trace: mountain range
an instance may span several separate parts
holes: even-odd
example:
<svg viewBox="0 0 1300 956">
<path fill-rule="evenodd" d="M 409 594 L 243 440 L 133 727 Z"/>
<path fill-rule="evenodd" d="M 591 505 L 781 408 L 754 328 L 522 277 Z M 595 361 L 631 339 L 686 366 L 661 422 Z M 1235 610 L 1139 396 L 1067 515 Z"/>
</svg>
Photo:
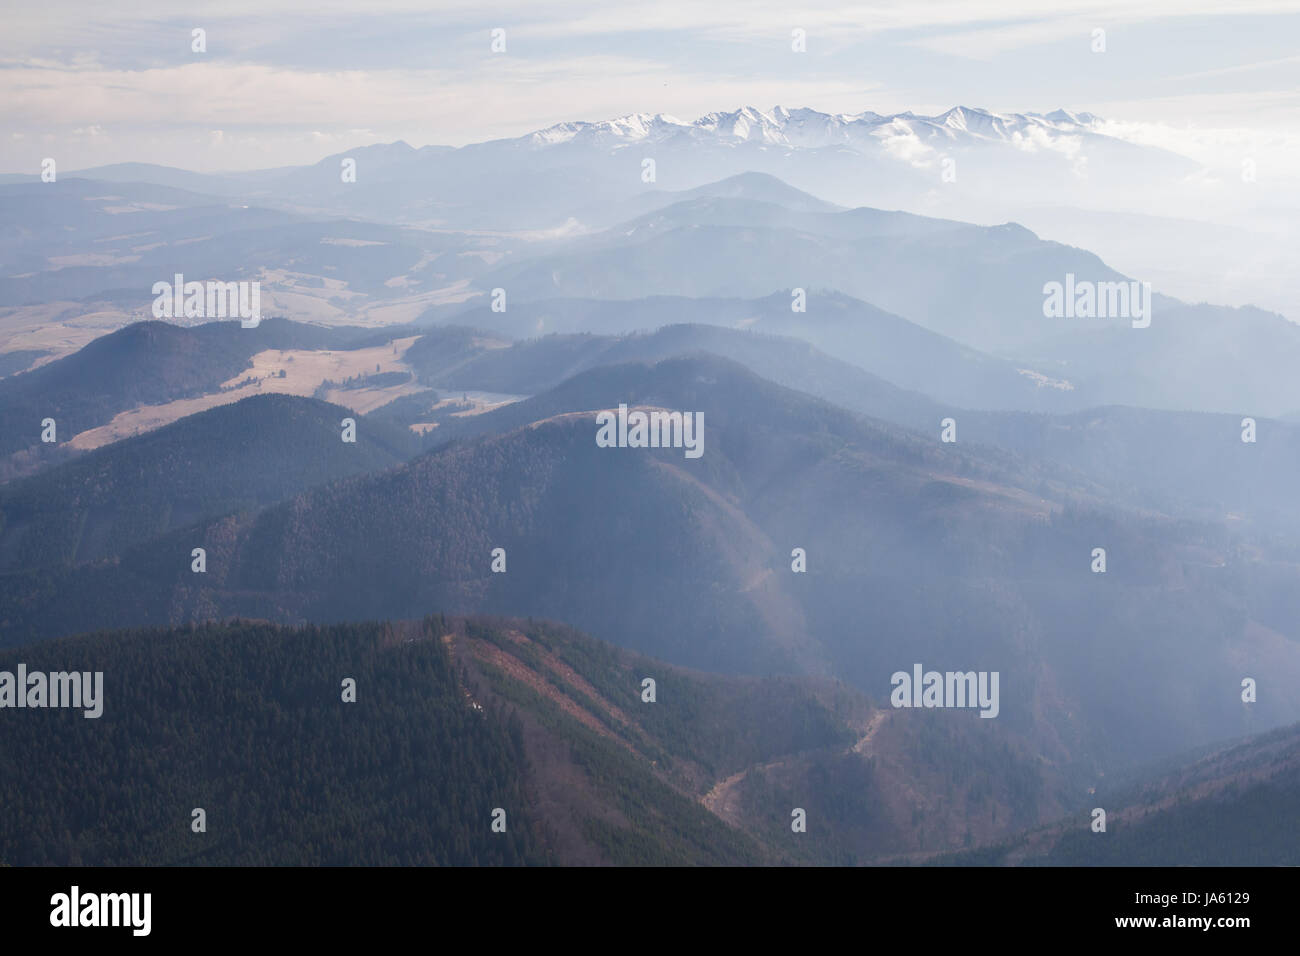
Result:
<svg viewBox="0 0 1300 956">
<path fill-rule="evenodd" d="M 1133 864 L 1292 863 L 1300 642 L 1300 507 L 1291 489 L 1300 460 L 1300 330 L 1275 308 L 1284 282 L 1218 305 L 1182 297 L 1155 281 L 1144 313 L 1064 317 L 1046 307 L 1050 286 L 1146 289 L 1143 271 L 1019 214 L 1062 202 L 1110 236 L 1117 222 L 1177 235 L 1161 204 L 1184 209 L 1196 163 L 1119 137 L 1115 123 L 1078 113 L 831 114 L 781 108 L 708 114 L 688 123 L 659 113 L 559 124 L 517 137 L 455 148 L 376 144 L 298 167 L 212 175 L 137 164 L 0 184 L 0 665 L 104 670 L 110 692 L 102 724 L 42 711 L 0 738 L 7 762 L 51 761 L 43 780 L 0 785 L 0 862 L 27 864 Z M 259 282 L 264 314 L 249 328 L 227 316 L 154 317 L 152 286 L 184 279 Z M 914 670 L 999 677 L 991 721 L 970 705 L 899 707 L 894 680 Z M 602 440 L 602 421 L 629 413 L 694 423 L 696 444 Z M 211 839 L 190 840 L 189 807 L 207 807 Z M 1207 220 L 1177 241 L 1195 245 L 1229 223 Z M 1096 835 L 1087 815 L 1100 805 L 1113 825 Z"/>
</svg>

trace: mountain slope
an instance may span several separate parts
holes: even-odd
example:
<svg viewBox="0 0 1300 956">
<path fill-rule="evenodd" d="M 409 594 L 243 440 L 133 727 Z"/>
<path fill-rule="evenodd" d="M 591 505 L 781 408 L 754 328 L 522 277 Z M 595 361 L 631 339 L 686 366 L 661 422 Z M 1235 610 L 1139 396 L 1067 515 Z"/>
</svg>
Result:
<svg viewBox="0 0 1300 956">
<path fill-rule="evenodd" d="M 994 449 L 955 445 L 869 420 L 762 381 L 730 362 L 702 357 L 594 369 L 543 395 L 448 424 L 450 444 L 382 474 L 336 482 L 259 513 L 176 532 L 130 550 L 115 565 L 0 576 L 0 621 L 10 644 L 94 627 L 162 625 L 231 614 L 295 622 L 421 615 L 431 608 L 565 618 L 616 643 L 679 664 L 723 672 L 829 674 L 882 699 L 891 674 L 914 664 L 1001 672 L 1003 697 L 998 725 L 1062 768 L 1084 776 L 1244 732 L 1236 689 L 1243 675 L 1300 680 L 1300 647 L 1286 613 L 1293 592 L 1285 561 L 1223 527 L 1121 510 L 1077 496 L 1067 476 Z M 597 448 L 594 410 L 623 404 L 700 411 L 706 424 L 703 457 L 686 458 L 683 449 Z M 1267 727 L 1300 717 L 1285 694 L 1260 701 L 1253 719 Z M 207 548 L 207 573 L 190 571 L 190 549 Z M 1090 571 L 1098 545 L 1109 552 L 1107 574 Z M 807 573 L 792 571 L 794 548 L 807 551 Z M 506 573 L 491 570 L 497 547 L 506 550 Z"/>
<path fill-rule="evenodd" d="M 512 302 L 505 313 L 494 313 L 486 306 L 437 317 L 441 320 L 488 330 L 515 338 L 529 338 L 552 333 L 583 333 L 610 335 L 652 331 L 678 324 L 717 326 L 804 341 L 825 353 L 901 388 L 959 408 L 1009 409 L 1031 411 L 1073 411 L 1098 402 L 1097 395 L 1082 382 L 1052 378 L 1033 368 L 982 353 L 862 301 L 837 292 L 820 291 L 807 289 L 807 312 L 793 313 L 789 289 L 759 298 L 731 298 L 656 296 L 633 300 L 565 299 Z M 716 337 L 707 348 L 746 364 L 754 360 L 752 350 L 734 351 Z M 820 394 L 813 382 L 797 384 L 787 379 L 781 383 Z M 751 366 L 766 377 L 773 377 L 770 369 Z M 841 404 L 859 408 L 849 400 L 834 399 Z"/>
<path fill-rule="evenodd" d="M 405 355 L 429 383 L 450 390 L 538 393 L 590 368 L 627 362 L 655 363 L 665 358 L 708 352 L 739 363 L 769 381 L 816 396 L 844 408 L 930 434 L 946 416 L 956 419 L 963 440 L 1007 449 L 1033 462 L 1061 464 L 1079 487 L 1113 504 L 1214 521 L 1241 522 L 1285 548 L 1285 533 L 1300 526 L 1300 506 L 1292 492 L 1292 476 L 1300 470 L 1300 433 L 1291 422 L 1256 419 L 1256 443 L 1242 443 L 1242 416 L 1110 406 L 1063 414 L 974 411 L 959 401 L 944 404 L 899 388 L 841 359 L 848 358 L 973 401 L 1002 393 L 1010 403 L 1030 404 L 1030 392 L 1072 400 L 1083 395 L 1037 384 L 1030 378 L 845 296 L 818 297 L 815 321 L 798 322 L 779 295 L 745 304 L 724 300 L 642 300 L 624 309 L 613 303 L 559 301 L 517 307 L 509 324 L 503 315 L 474 311 L 474 318 L 510 327 L 566 322 L 578 325 L 629 325 L 673 313 L 744 325 L 744 330 L 714 325 L 667 325 L 652 333 L 623 335 L 555 334 L 505 345 L 490 335 L 447 327 L 427 332 Z M 798 339 L 752 331 L 768 327 L 792 327 L 802 338 L 822 341 L 840 357 L 834 358 Z M 407 409 L 385 406 L 377 415 L 403 412 L 402 423 L 430 420 L 415 401 Z M 462 432 L 466 426 L 451 421 L 430 437 Z"/>
<path fill-rule="evenodd" d="M 360 430 L 355 443 L 342 443 L 340 421 L 351 414 L 349 410 L 312 399 L 265 394 L 189 416 L 169 426 L 98 449 L 37 475 L 0 487 L 0 568 L 7 570 L 94 561 L 174 529 L 234 511 L 260 508 L 336 478 L 383 469 L 407 458 L 417 448 L 411 434 L 400 429 L 384 429 L 379 422 Z"/>
<path fill-rule="evenodd" d="M 116 413 L 142 405 L 150 405 L 212 392 L 250 366 L 250 357 L 266 349 L 356 348 L 389 341 L 391 332 L 346 327 L 330 329 L 268 317 L 255 328 L 243 329 L 238 321 L 212 322 L 188 328 L 162 321 L 141 321 L 94 340 L 78 352 L 25 373 L 0 380 L 0 456 L 24 452 L 20 458 L 45 461 L 58 457 L 61 445 L 81 432 L 109 422 Z M 43 419 L 55 419 L 58 443 L 51 445 L 41 442 Z"/>
<path fill-rule="evenodd" d="M 294 631 L 240 622 L 191 630 L 100 634 L 28 649 L 16 659 L 33 669 L 102 671 L 102 716 L 88 720 L 75 710 L 30 710 L 6 732 L 0 748 L 7 766 L 42 766 L 40 774 L 7 774 L 2 784 L 7 811 L 0 825 L 0 857 L 19 865 L 442 865 L 542 863 L 550 859 L 524 797 L 524 757 L 518 729 L 502 714 L 483 715 L 467 705 L 453 665 L 436 639 L 403 645 L 398 638 L 421 631 L 374 624 Z M 491 811 L 500 805 L 509 809 L 509 829 L 503 834 L 490 831 Z M 343 678 L 356 681 L 356 703 L 341 702 Z M 194 807 L 206 813 L 206 832 L 191 831 Z M 13 671 L 16 655 L 4 654 L 4 668 Z"/>
<path fill-rule="evenodd" d="M 1042 239 L 1015 223 L 985 227 L 865 209 L 826 214 L 801 213 L 743 199 L 709 199 L 680 203 L 594 236 L 572 240 L 530 258 L 509 260 L 475 281 L 481 288 L 504 288 L 513 302 L 562 298 L 634 299 L 659 295 L 712 298 L 764 295 L 799 288 L 809 295 L 807 322 L 814 322 L 818 293 L 833 290 L 864 300 L 978 351 L 1009 359 L 1029 373 L 1091 391 L 1082 404 L 1135 404 L 1182 410 L 1228 411 L 1243 404 L 1266 416 L 1290 412 L 1300 398 L 1288 372 L 1300 359 L 1300 327 L 1262 310 L 1187 305 L 1155 293 L 1141 305 L 1095 305 L 1089 318 L 1047 317 L 1044 306 L 1049 282 L 1080 289 L 1131 281 L 1090 252 Z M 869 369 L 908 388 L 916 386 Z"/>
<path fill-rule="evenodd" d="M 1069 819 L 963 855 L 947 858 L 946 862 L 981 865 L 1118 866 L 1296 866 L 1300 858 L 1300 731 L 1293 725 L 1214 749 L 1176 768 L 1128 775 L 1122 784 L 1099 787 L 1085 807 Z M 1092 806 L 1106 810 L 1106 832 L 1092 832 Z"/>
<path fill-rule="evenodd" d="M 805 391 L 852 410 L 915 427 L 930 428 L 940 420 L 942 407 L 923 395 L 905 391 L 849 363 L 835 358 L 798 339 L 706 325 L 669 325 L 652 333 L 621 336 L 584 334 L 553 334 L 504 346 L 484 335 L 452 329 L 430 331 L 407 350 L 403 360 L 417 370 L 424 382 L 441 389 L 533 394 L 551 389 L 574 375 L 599 366 L 635 362 L 652 364 L 666 358 L 707 352 L 738 363 L 778 385 Z"/>
<path fill-rule="evenodd" d="M 237 621 L 184 630 L 100 633 L 0 654 L 0 668 L 103 670 L 102 716 L 87 722 L 75 711 L 30 710 L 0 741 L 0 754 L 11 765 L 43 767 L 35 781 L 10 775 L 1 781 L 0 857 L 20 865 L 379 865 L 555 863 L 573 865 L 728 865 L 766 863 L 862 863 L 895 848 L 961 847 L 964 826 L 1001 836 L 1036 822 L 1051 808 L 1052 773 L 991 740 L 992 729 L 977 719 L 942 728 L 918 715 L 886 714 L 835 682 L 785 678 L 730 678 L 680 670 L 544 621 L 434 616 L 421 620 L 293 629 Z M 1007 781 L 990 786 L 961 753 L 972 753 Z M 715 795 L 735 780 L 746 799 L 720 807 Z M 795 806 L 808 811 L 807 833 L 794 833 L 789 823 Z M 960 807 L 926 798 L 922 792 L 963 794 Z M 195 806 L 206 811 L 207 832 L 188 828 Z M 758 778 L 780 778 L 779 791 L 752 792 Z M 355 680 L 355 702 L 341 700 L 344 679 Z M 496 809 L 505 810 L 505 832 L 491 829 Z M 653 702 L 643 696 L 644 679 L 655 681 Z M 84 780 L 95 775 L 95 798 L 87 798 Z"/>
<path fill-rule="evenodd" d="M 1161 149 L 1137 146 L 1111 136 L 1097 117 L 1066 112 L 1000 114 L 961 105 L 936 116 L 873 113 L 829 114 L 806 108 L 761 110 L 751 107 L 708 113 L 691 122 L 662 114 L 638 113 L 607 120 L 563 122 L 522 136 L 450 148 L 436 145 L 413 149 L 404 143 L 377 144 L 330 156 L 311 166 L 211 178 L 156 168 L 86 170 L 77 175 L 114 181 L 135 178 L 255 200 L 328 210 L 336 214 L 438 223 L 458 229 L 553 229 L 568 220 L 599 223 L 602 203 L 618 204 L 650 191 L 640 177 L 647 150 L 658 160 L 657 189 L 688 190 L 722 178 L 751 172 L 772 175 L 845 205 L 871 204 L 891 208 L 932 200 L 936 185 L 963 198 L 980 197 L 982 188 L 1043 202 L 1082 192 L 1145 198 L 1162 193 L 1197 169 L 1194 163 Z M 338 170 L 344 158 L 356 161 L 360 174 L 355 183 L 341 184 Z M 940 180 L 940 162 L 956 159 L 963 173 L 955 179 Z M 517 171 L 526 167 L 532 180 L 528 190 L 519 185 Z"/>
<path fill-rule="evenodd" d="M 964 439 L 1005 448 L 1034 461 L 1055 461 L 1091 478 L 1099 494 L 1127 506 L 1248 528 L 1283 552 L 1295 553 L 1294 535 L 1300 528 L 1300 503 L 1295 499 L 1293 477 L 1300 469 L 1300 428 L 1294 423 L 1259 418 L 1254 421 L 1254 442 L 1243 442 L 1243 416 L 1111 406 L 1054 416 L 1009 413 L 955 412 Z"/>
<path fill-rule="evenodd" d="M 515 300 L 569 297 L 628 299 L 657 295 L 716 297 L 764 295 L 796 287 L 812 291 L 833 289 L 869 302 L 981 351 L 1024 349 L 1067 332 L 1066 321 L 1043 318 L 1043 284 L 1073 274 L 1081 281 L 1117 281 L 1124 278 L 1089 252 L 1042 240 L 1016 224 L 982 227 L 865 209 L 829 214 L 797 214 L 779 206 L 745 200 L 708 199 L 678 204 L 592 237 L 572 241 L 568 247 L 504 265 L 475 280 L 480 288 L 504 287 Z M 1117 324 L 1115 320 L 1077 319 L 1070 326 L 1090 328 Z"/>
</svg>

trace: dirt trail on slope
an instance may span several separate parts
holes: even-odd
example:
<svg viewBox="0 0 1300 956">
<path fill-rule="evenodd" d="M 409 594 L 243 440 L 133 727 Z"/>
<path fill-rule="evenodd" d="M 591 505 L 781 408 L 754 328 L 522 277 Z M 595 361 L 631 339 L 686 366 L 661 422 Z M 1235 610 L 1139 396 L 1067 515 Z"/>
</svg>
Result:
<svg viewBox="0 0 1300 956">
<path fill-rule="evenodd" d="M 853 752 L 860 754 L 868 754 L 870 742 L 892 711 L 881 709 L 873 713 L 868 723 L 863 736 L 851 748 Z"/>
<path fill-rule="evenodd" d="M 720 781 L 706 794 L 701 798 L 701 802 L 708 810 L 727 822 L 735 823 L 739 813 L 739 795 L 737 791 L 738 786 L 752 770 L 767 770 L 780 765 L 796 755 L 791 755 L 760 765 L 746 768 Z"/>
<path fill-rule="evenodd" d="M 717 782 L 700 800 L 706 809 L 729 823 L 736 823 L 739 816 L 739 786 L 748 774 L 756 770 L 766 771 L 799 758 L 801 754 L 792 754 L 758 765 L 745 768 Z M 892 711 L 880 708 L 872 713 L 861 737 L 846 751 L 862 755 L 869 755 L 871 742 Z"/>
</svg>

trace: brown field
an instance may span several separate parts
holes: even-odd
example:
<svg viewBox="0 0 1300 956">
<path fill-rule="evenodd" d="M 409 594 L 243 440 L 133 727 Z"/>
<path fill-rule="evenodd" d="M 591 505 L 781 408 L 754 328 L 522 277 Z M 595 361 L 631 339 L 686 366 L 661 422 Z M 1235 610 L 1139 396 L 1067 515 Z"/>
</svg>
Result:
<svg viewBox="0 0 1300 956">
<path fill-rule="evenodd" d="M 459 280 L 443 288 L 403 298 L 371 303 L 360 310 L 354 317 L 355 324 L 378 326 L 406 323 L 414 320 L 429 307 L 435 305 L 462 303 L 484 293 L 469 287 L 469 280 Z M 401 280 L 407 277 L 396 277 Z"/>
<path fill-rule="evenodd" d="M 40 365 L 80 349 L 94 339 L 124 326 L 142 316 L 108 305 L 98 306 L 84 303 L 68 301 L 55 301 L 38 305 L 0 308 L 0 352 L 23 350 L 49 350 L 55 353 L 43 359 Z"/>
<path fill-rule="evenodd" d="M 337 381 L 373 372 L 411 371 L 401 358 L 417 337 L 413 336 L 392 341 L 389 345 L 351 351 L 266 350 L 252 357 L 252 366 L 221 385 L 226 390 L 152 406 L 143 406 L 118 414 L 108 424 L 82 432 L 72 438 L 69 444 L 78 449 L 91 449 L 168 424 L 186 416 L 224 404 L 229 404 L 257 394 L 274 393 L 311 396 L 325 379 Z M 400 396 L 422 390 L 422 386 L 412 382 L 389 388 L 331 389 L 327 399 L 363 415 Z"/>
</svg>

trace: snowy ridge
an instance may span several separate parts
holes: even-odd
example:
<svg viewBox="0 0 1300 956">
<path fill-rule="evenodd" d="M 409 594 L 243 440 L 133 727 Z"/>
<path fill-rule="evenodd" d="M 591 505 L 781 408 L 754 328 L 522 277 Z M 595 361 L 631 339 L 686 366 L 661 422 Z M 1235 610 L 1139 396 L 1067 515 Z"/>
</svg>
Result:
<svg viewBox="0 0 1300 956">
<path fill-rule="evenodd" d="M 689 123 L 666 114 L 636 113 L 610 120 L 560 123 L 521 138 L 528 146 L 543 147 L 573 142 L 616 147 L 625 145 L 655 143 L 677 138 L 722 144 L 754 143 L 797 148 L 873 146 L 901 136 L 928 141 L 939 139 L 956 143 L 975 140 L 1009 142 L 1085 134 L 1097 135 L 1098 118 L 1088 113 L 1073 113 L 1060 109 L 1048 114 L 1028 113 L 997 114 L 981 109 L 959 106 L 937 116 L 918 116 L 911 112 L 883 115 L 869 111 L 855 114 L 830 114 L 807 108 L 788 109 L 779 105 L 767 112 L 748 105 L 732 112 L 710 112 Z"/>
</svg>

